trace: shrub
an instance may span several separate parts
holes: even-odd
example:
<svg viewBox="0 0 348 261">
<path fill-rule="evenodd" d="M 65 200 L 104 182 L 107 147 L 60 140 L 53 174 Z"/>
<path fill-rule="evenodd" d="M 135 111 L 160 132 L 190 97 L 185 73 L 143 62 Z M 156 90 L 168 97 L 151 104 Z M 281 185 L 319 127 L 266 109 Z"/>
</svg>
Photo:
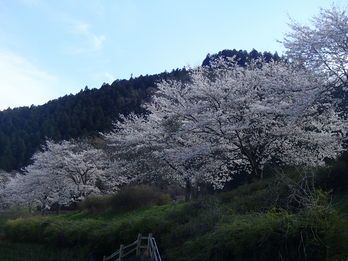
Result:
<svg viewBox="0 0 348 261">
<path fill-rule="evenodd" d="M 91 213 L 96 213 L 105 212 L 110 210 L 119 211 L 124 211 L 133 210 L 141 208 L 148 207 L 156 205 L 163 205 L 171 203 L 172 200 L 169 194 L 162 193 L 156 188 L 145 185 L 139 185 L 135 186 L 130 186 L 124 188 L 116 194 L 112 195 L 97 195 L 91 196 L 82 201 L 79 205 L 79 210 L 84 210 Z"/>
<path fill-rule="evenodd" d="M 172 201 L 172 199 L 170 195 L 168 194 L 161 194 L 159 197 L 157 204 L 158 205 L 163 205 L 170 204 Z"/>
<path fill-rule="evenodd" d="M 4 227 L 4 226 L 7 220 L 19 218 L 24 218 L 32 216 L 39 214 L 38 213 L 32 209 L 24 206 L 15 206 L 8 209 L 0 211 L 0 235 Z"/>
<path fill-rule="evenodd" d="M 139 185 L 133 186 L 125 187 L 111 198 L 111 206 L 113 210 L 133 210 L 147 207 L 157 205 L 161 205 L 169 203 L 171 200 L 170 195 L 161 193 L 158 189 L 145 185 Z"/>
<path fill-rule="evenodd" d="M 270 180 L 260 180 L 249 184 L 241 185 L 241 186 L 229 192 L 225 192 L 217 195 L 217 196 L 221 201 L 222 203 L 227 205 L 235 212 L 241 213 L 258 212 L 262 212 L 270 209 L 274 207 L 275 199 L 269 188 Z"/>
<path fill-rule="evenodd" d="M 103 212 L 107 211 L 111 209 L 111 196 L 107 195 L 102 196 L 100 195 L 98 196 L 91 196 L 83 200 L 79 205 L 79 209 L 89 211 L 87 212 L 96 213 Z"/>
<path fill-rule="evenodd" d="M 179 247 L 168 250 L 168 254 L 167 259 L 182 261 L 200 261 L 249 260 L 285 260 L 289 261 L 310 260 L 316 261 L 325 260 L 345 260 L 348 256 L 347 247 L 346 243 L 348 239 L 347 231 L 348 223 L 333 212 L 320 210 L 321 211 L 306 211 L 296 214 L 291 214 L 285 211 L 272 211 L 260 214 L 238 215 L 232 215 L 221 224 L 214 230 L 200 237 L 187 241 Z"/>
<path fill-rule="evenodd" d="M 318 171 L 316 185 L 326 190 L 332 190 L 335 192 L 339 192 L 344 190 L 348 188 L 348 151 L 347 151 L 342 154 L 342 155 L 338 160 L 332 161 L 328 167 L 322 168 L 322 169 Z"/>
</svg>

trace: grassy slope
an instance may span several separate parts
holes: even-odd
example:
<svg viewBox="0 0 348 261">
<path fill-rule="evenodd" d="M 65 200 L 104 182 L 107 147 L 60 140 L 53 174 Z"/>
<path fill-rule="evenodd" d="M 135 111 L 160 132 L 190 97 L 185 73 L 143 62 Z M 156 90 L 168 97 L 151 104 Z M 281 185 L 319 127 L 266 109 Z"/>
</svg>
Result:
<svg viewBox="0 0 348 261">
<path fill-rule="evenodd" d="M 7 239 L 12 239 L 11 243 L 7 241 L 0 241 L 0 248 L 6 249 L 6 244 L 12 244 L 10 248 L 22 248 L 20 244 L 37 243 L 29 248 L 36 249 L 43 245 L 52 247 L 51 251 L 64 248 L 68 252 L 81 251 L 86 254 L 92 252 L 102 254 L 112 253 L 122 243 L 126 244 L 135 240 L 138 233 L 146 234 L 153 233 L 160 247 L 160 251 L 166 260 L 201 260 L 301 260 L 305 257 L 309 260 L 340 260 L 348 257 L 348 249 L 345 243 L 348 239 L 348 226 L 347 222 L 348 206 L 348 188 L 345 189 L 346 166 L 335 166 L 331 172 L 331 179 L 324 175 L 325 179 L 320 183 L 327 185 L 327 180 L 340 186 L 340 193 L 333 195 L 333 209 L 328 210 L 319 208 L 312 211 L 289 212 L 282 210 L 274 200 L 275 187 L 278 194 L 284 196 L 272 178 L 241 186 L 232 191 L 204 197 L 191 202 L 158 206 L 130 211 L 94 213 L 80 212 L 62 215 L 26 217 L 27 213 L 17 210 L 6 215 L 0 215 L 0 230 L 5 229 Z M 22 218 L 11 220 L 4 225 L 4 220 L 12 216 Z M 7 260 L 4 256 L 5 251 L 0 251 L 0 260 Z M 80 246 L 80 250 L 70 249 L 76 246 Z M 37 256 L 36 261 L 42 260 Z"/>
<path fill-rule="evenodd" d="M 322 256 L 338 257 L 342 258 L 348 249 L 336 242 L 346 242 L 348 235 L 343 231 L 348 231 L 348 225 L 337 215 L 320 211 L 309 213 L 290 213 L 273 208 L 270 192 L 270 183 L 266 181 L 261 181 L 242 186 L 233 191 L 205 197 L 195 201 L 184 203 L 159 206 L 127 212 L 118 212 L 90 213 L 84 212 L 55 216 L 25 218 L 11 221 L 6 225 L 6 233 L 9 238 L 17 242 L 31 242 L 58 247 L 68 248 L 76 245 L 88 250 L 84 253 L 92 252 L 103 254 L 109 253 L 117 249 L 121 243 L 129 243 L 136 239 L 138 233 L 154 233 L 160 247 L 160 251 L 166 260 L 261 260 L 276 260 L 287 256 L 289 260 L 301 260 L 305 252 L 309 260 L 325 260 Z M 334 198 L 336 208 L 347 214 L 347 191 Z M 320 242 L 331 246 L 330 251 L 323 247 Z M 305 237 L 305 243 L 299 244 L 302 238 Z"/>
<path fill-rule="evenodd" d="M 66 249 L 44 245 L 35 244 L 29 243 L 17 243 L 4 241 L 0 241 L 0 260 L 3 261 L 40 261 L 85 261 L 86 254 L 87 250 L 79 248 Z"/>
<path fill-rule="evenodd" d="M 333 204 L 334 208 L 338 210 L 341 214 L 346 216 L 347 218 L 348 216 L 348 189 L 345 190 L 340 192 L 334 195 L 333 196 Z"/>
</svg>

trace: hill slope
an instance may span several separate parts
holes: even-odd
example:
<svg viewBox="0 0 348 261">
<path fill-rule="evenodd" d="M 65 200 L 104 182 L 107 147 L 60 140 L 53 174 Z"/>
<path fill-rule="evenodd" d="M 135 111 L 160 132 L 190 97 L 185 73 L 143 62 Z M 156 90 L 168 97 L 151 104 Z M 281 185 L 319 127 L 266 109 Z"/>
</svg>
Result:
<svg viewBox="0 0 348 261">
<path fill-rule="evenodd" d="M 315 189 L 305 191 L 311 196 L 320 195 L 321 201 L 314 200 L 311 208 L 301 206 L 290 198 L 292 191 L 291 183 L 279 183 L 279 173 L 269 173 L 268 178 L 243 185 L 231 191 L 209 195 L 204 195 L 192 201 L 145 208 L 124 210 L 117 205 L 113 205 L 113 211 L 102 212 L 108 199 L 100 197 L 90 202 L 95 208 L 89 208 L 91 212 L 83 211 L 62 215 L 40 216 L 23 219 L 10 220 L 4 225 L 6 238 L 14 242 L 35 243 L 53 247 L 70 248 L 81 247 L 101 257 L 117 250 L 119 245 L 134 242 L 139 232 L 146 236 L 149 232 L 154 234 L 164 260 L 200 261 L 249 260 L 286 260 L 290 261 L 307 260 L 345 260 L 348 256 L 347 235 L 348 223 L 346 217 L 348 183 L 336 183 L 336 180 L 347 180 L 347 155 L 325 168 L 319 169 L 316 175 Z M 295 182 L 301 177 L 296 169 L 289 169 L 283 174 Z M 138 194 L 137 202 L 146 203 L 144 195 Z M 334 191 L 332 195 L 335 199 L 332 205 L 328 191 Z M 123 203 L 129 205 L 132 200 L 126 199 Z"/>
</svg>

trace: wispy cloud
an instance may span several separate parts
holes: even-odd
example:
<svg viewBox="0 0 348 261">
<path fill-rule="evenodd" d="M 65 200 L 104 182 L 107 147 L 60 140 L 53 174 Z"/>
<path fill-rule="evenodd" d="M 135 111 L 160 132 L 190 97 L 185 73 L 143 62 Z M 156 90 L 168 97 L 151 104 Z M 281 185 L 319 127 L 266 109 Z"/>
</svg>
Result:
<svg viewBox="0 0 348 261">
<path fill-rule="evenodd" d="M 83 37 L 82 38 L 80 44 L 79 42 L 79 47 L 73 49 L 76 53 L 80 53 L 91 52 L 97 51 L 103 48 L 103 44 L 106 39 L 106 37 L 105 36 L 101 34 L 99 35 L 92 32 L 90 24 L 87 23 L 79 20 L 72 19 L 68 19 L 67 21 L 70 27 L 70 31 L 77 36 Z"/>
<path fill-rule="evenodd" d="M 83 20 L 76 18 L 75 13 L 72 13 L 71 8 L 77 4 L 70 0 L 65 5 L 68 7 L 62 7 L 62 5 L 56 4 L 41 0 L 17 0 L 25 5 L 31 7 L 39 9 L 41 13 L 48 17 L 49 20 L 54 23 L 61 35 L 60 39 L 64 42 L 63 48 L 67 50 L 69 54 L 77 54 L 97 51 L 102 49 L 106 39 L 105 35 L 96 32 L 96 26 L 88 23 Z M 81 10 L 92 10 L 92 15 L 101 16 L 104 11 L 104 7 L 101 1 L 92 1 L 92 3 L 85 2 L 88 7 L 89 8 Z"/>
<path fill-rule="evenodd" d="M 33 64 L 25 58 L 8 51 L 0 50 L 0 110 L 10 107 L 27 106 L 33 104 L 37 105 L 42 104 L 55 97 L 55 93 L 52 89 L 57 88 L 58 80 L 55 76 L 51 75 Z"/>
</svg>

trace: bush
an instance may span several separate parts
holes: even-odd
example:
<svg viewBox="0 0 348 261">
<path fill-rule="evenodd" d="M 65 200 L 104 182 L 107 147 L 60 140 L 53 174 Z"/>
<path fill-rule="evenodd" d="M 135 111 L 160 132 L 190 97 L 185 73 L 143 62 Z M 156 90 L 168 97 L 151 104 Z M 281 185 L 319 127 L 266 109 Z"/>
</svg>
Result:
<svg viewBox="0 0 348 261">
<path fill-rule="evenodd" d="M 217 196 L 221 201 L 224 204 L 228 205 L 233 211 L 238 213 L 261 212 L 268 210 L 275 206 L 275 199 L 269 188 L 270 186 L 270 180 L 259 180 L 249 184 L 242 185 L 235 189 L 229 192 L 220 193 Z"/>
<path fill-rule="evenodd" d="M 297 214 L 291 214 L 285 211 L 272 211 L 261 214 L 235 215 L 225 218 L 225 222 L 219 225 L 215 230 L 200 237 L 187 241 L 180 247 L 169 249 L 167 259 L 171 260 L 186 261 L 200 261 L 249 260 L 253 260 L 257 261 L 266 260 L 285 260 L 289 261 L 310 260 L 316 261 L 325 260 L 345 260 L 348 256 L 348 251 L 346 243 L 348 239 L 347 231 L 348 225 L 346 221 L 335 214 L 336 213 L 321 211 L 307 211 Z"/>
<path fill-rule="evenodd" d="M 334 161 L 330 163 L 328 167 L 322 168 L 317 174 L 317 180 L 316 185 L 324 189 L 325 190 L 332 190 L 335 192 L 339 192 L 344 190 L 348 188 L 348 151 L 345 151 L 339 159 Z"/>
<path fill-rule="evenodd" d="M 161 193 L 158 189 L 145 185 L 139 185 L 137 186 L 132 186 L 126 187 L 121 190 L 116 194 L 112 195 L 105 195 L 91 196 L 82 201 L 79 205 L 79 210 L 84 210 L 91 213 L 98 213 L 105 212 L 110 210 L 117 211 L 125 211 L 148 207 L 156 205 L 163 205 L 171 203 L 172 200 L 169 194 Z"/>
<path fill-rule="evenodd" d="M 0 237 L 2 232 L 2 231 L 7 220 L 19 218 L 24 218 L 36 215 L 38 215 L 38 213 L 30 208 L 22 206 L 15 206 L 8 209 L 0 211 Z"/>
<path fill-rule="evenodd" d="M 83 247 L 91 251 L 105 254 L 110 253 L 121 244 L 133 242 L 139 233 L 145 235 L 152 232 L 158 239 L 161 234 L 168 233 L 171 226 L 170 221 L 164 218 L 165 214 L 181 207 L 179 203 L 165 206 L 155 206 L 145 210 L 133 211 L 130 213 L 121 213 L 118 217 L 110 219 L 111 218 L 104 219 L 102 214 L 86 215 L 77 219 L 76 214 L 63 215 L 59 216 L 34 217 L 26 219 L 21 219 L 11 220 L 6 223 L 5 230 L 7 238 L 15 242 L 28 242 L 45 244 L 57 247 L 72 247 L 76 246 Z"/>
<path fill-rule="evenodd" d="M 89 212 L 94 213 L 98 213 L 107 211 L 111 209 L 111 196 L 107 195 L 108 196 L 104 196 L 98 195 L 100 196 L 91 196 L 82 201 L 79 205 L 79 209 L 88 211 Z"/>
<path fill-rule="evenodd" d="M 145 185 L 138 185 L 136 186 L 131 186 L 123 188 L 123 189 L 111 198 L 111 208 L 116 211 L 123 210 L 132 210 L 158 205 L 168 204 L 171 200 L 170 195 L 161 193 L 158 189 Z"/>
</svg>

